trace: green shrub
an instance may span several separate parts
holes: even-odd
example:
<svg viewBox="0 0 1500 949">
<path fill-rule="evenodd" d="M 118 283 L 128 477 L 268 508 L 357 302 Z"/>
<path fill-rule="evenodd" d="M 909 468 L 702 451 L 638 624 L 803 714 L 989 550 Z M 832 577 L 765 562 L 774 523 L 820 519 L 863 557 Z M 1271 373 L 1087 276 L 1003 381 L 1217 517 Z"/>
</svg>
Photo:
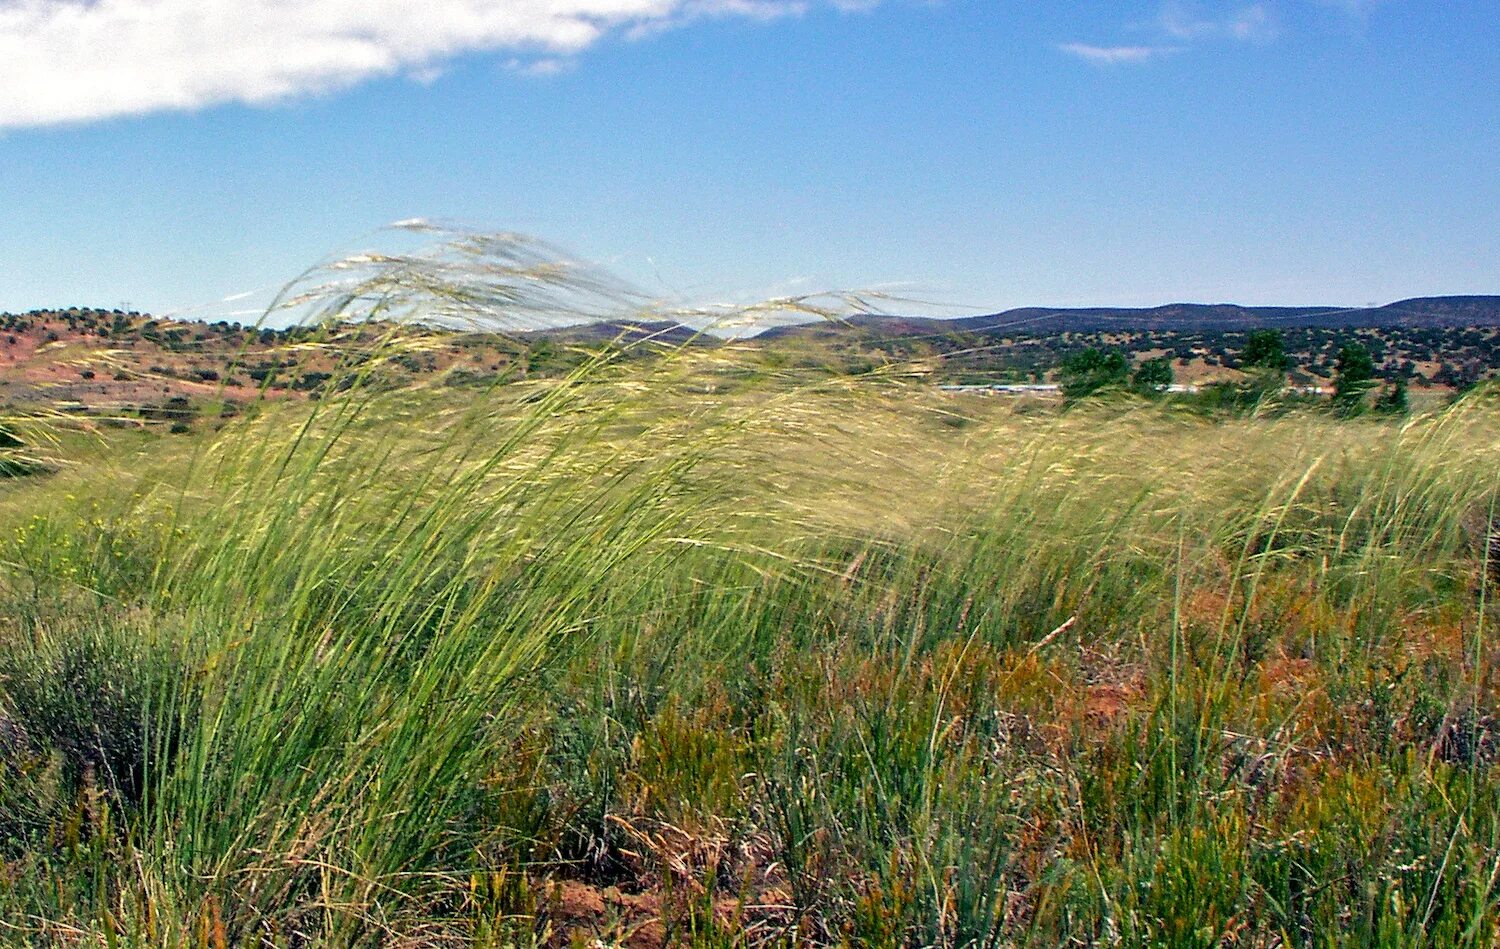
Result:
<svg viewBox="0 0 1500 949">
<path fill-rule="evenodd" d="M 1081 399 L 1107 389 L 1123 386 L 1129 378 L 1129 363 L 1124 353 L 1118 349 L 1101 350 L 1090 347 L 1078 352 L 1064 361 L 1060 374 L 1060 383 L 1065 397 L 1071 400 Z"/>
</svg>

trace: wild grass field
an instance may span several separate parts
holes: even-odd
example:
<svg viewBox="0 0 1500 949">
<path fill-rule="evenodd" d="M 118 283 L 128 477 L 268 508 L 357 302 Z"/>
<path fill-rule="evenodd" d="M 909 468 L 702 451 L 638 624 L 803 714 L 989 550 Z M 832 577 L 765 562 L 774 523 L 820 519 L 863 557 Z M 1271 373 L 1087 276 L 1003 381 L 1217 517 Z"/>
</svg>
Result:
<svg viewBox="0 0 1500 949">
<path fill-rule="evenodd" d="M 1210 416 L 1133 398 L 1062 407 L 949 395 L 891 373 L 810 379 L 741 365 L 730 347 L 617 366 L 603 355 L 568 376 L 466 390 L 373 388 L 360 382 L 388 354 L 366 335 L 325 398 L 271 404 L 184 439 L 125 436 L 77 448 L 51 472 L 0 488 L 0 944 L 131 946 L 629 946 L 1493 945 L 1500 936 L 1500 798 L 1494 591 L 1500 515 L 1500 406 L 1486 389 L 1408 418 L 1343 418 L 1307 407 Z M 501 306 L 470 283 L 445 296 L 401 270 L 400 299 Z M 9 423 L 34 445 L 61 423 L 45 419 Z"/>
</svg>

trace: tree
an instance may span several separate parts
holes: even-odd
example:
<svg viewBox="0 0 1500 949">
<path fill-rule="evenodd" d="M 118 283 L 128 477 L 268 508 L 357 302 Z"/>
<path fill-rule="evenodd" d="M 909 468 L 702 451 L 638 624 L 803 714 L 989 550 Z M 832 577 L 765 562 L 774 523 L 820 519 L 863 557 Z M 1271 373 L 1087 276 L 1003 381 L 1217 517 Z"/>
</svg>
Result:
<svg viewBox="0 0 1500 949">
<path fill-rule="evenodd" d="M 526 367 L 528 372 L 538 372 L 543 371 L 550 367 L 554 357 L 554 350 L 552 344 L 543 338 L 534 343 L 529 349 L 527 353 Z"/>
<path fill-rule="evenodd" d="M 1480 380 L 1482 373 L 1482 368 L 1476 363 L 1471 361 L 1444 362 L 1435 376 L 1435 380 L 1454 389 L 1460 393 L 1474 387 Z"/>
<path fill-rule="evenodd" d="M 1134 387 L 1145 393 L 1157 393 L 1165 390 L 1172 385 L 1174 378 L 1170 357 L 1160 357 L 1144 361 L 1136 369 L 1133 380 Z"/>
<path fill-rule="evenodd" d="M 1129 380 L 1129 362 L 1121 350 L 1112 348 L 1104 352 L 1091 346 L 1071 356 L 1063 364 L 1060 375 L 1061 388 L 1065 397 L 1071 400 L 1086 397 L 1107 388 L 1123 386 Z"/>
<path fill-rule="evenodd" d="M 1288 362 L 1283 333 L 1273 329 L 1262 329 L 1251 332 L 1240 358 L 1241 363 L 1247 368 L 1255 368 L 1282 372 L 1286 370 Z"/>
<path fill-rule="evenodd" d="M 1363 398 L 1373 384 L 1375 369 L 1374 362 L 1368 350 L 1360 343 L 1348 343 L 1339 351 L 1334 388 L 1334 404 L 1346 414 L 1355 414 L 1362 408 Z"/>
<path fill-rule="evenodd" d="M 1397 415 L 1403 415 L 1407 413 L 1410 407 L 1407 391 L 1407 383 L 1405 377 L 1398 377 L 1395 381 L 1385 388 L 1377 400 L 1375 406 L 1376 411 L 1386 414 Z"/>
</svg>

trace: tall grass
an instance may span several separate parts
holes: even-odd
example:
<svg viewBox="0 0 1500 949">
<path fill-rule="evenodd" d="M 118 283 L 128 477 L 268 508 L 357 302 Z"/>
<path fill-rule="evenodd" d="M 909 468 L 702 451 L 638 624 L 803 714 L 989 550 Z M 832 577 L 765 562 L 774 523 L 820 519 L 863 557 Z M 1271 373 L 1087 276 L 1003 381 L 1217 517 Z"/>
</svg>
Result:
<svg viewBox="0 0 1500 949">
<path fill-rule="evenodd" d="M 1055 412 L 948 397 L 902 382 L 898 366 L 859 381 L 787 375 L 732 347 L 676 350 L 646 364 L 591 353 L 569 377 L 465 389 L 386 390 L 378 368 L 409 343 L 401 322 L 419 317 L 489 326 L 641 306 L 613 282 L 560 265 L 533 246 L 469 235 L 439 251 L 334 263 L 289 292 L 285 303 L 322 322 L 342 370 L 322 399 L 269 406 L 150 460 L 134 456 L 15 487 L 6 502 L 0 637 L 0 918 L 6 940 L 149 945 L 504 945 L 592 940 L 700 944 L 1491 944 L 1500 874 L 1490 570 L 1500 423 L 1484 395 L 1405 423 L 1300 413 L 1221 420 L 1129 403 Z"/>
</svg>

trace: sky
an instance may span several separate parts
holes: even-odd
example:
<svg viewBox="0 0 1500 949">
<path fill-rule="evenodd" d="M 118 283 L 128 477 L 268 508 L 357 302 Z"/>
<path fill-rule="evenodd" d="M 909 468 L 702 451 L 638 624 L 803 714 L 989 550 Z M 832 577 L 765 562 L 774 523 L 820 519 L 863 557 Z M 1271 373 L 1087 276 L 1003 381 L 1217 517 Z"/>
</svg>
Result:
<svg viewBox="0 0 1500 949">
<path fill-rule="evenodd" d="M 91 305 L 173 313 L 242 313 L 319 258 L 380 243 L 380 226 L 413 216 L 538 235 L 672 303 L 737 302 L 817 290 L 876 289 L 976 312 L 1023 305 L 1151 305 L 1175 301 L 1354 305 L 1420 295 L 1500 292 L 1500 9 L 1495 0 L 1084 0 L 1066 3 L 1000 0 L 0 0 L 0 310 Z"/>
</svg>

